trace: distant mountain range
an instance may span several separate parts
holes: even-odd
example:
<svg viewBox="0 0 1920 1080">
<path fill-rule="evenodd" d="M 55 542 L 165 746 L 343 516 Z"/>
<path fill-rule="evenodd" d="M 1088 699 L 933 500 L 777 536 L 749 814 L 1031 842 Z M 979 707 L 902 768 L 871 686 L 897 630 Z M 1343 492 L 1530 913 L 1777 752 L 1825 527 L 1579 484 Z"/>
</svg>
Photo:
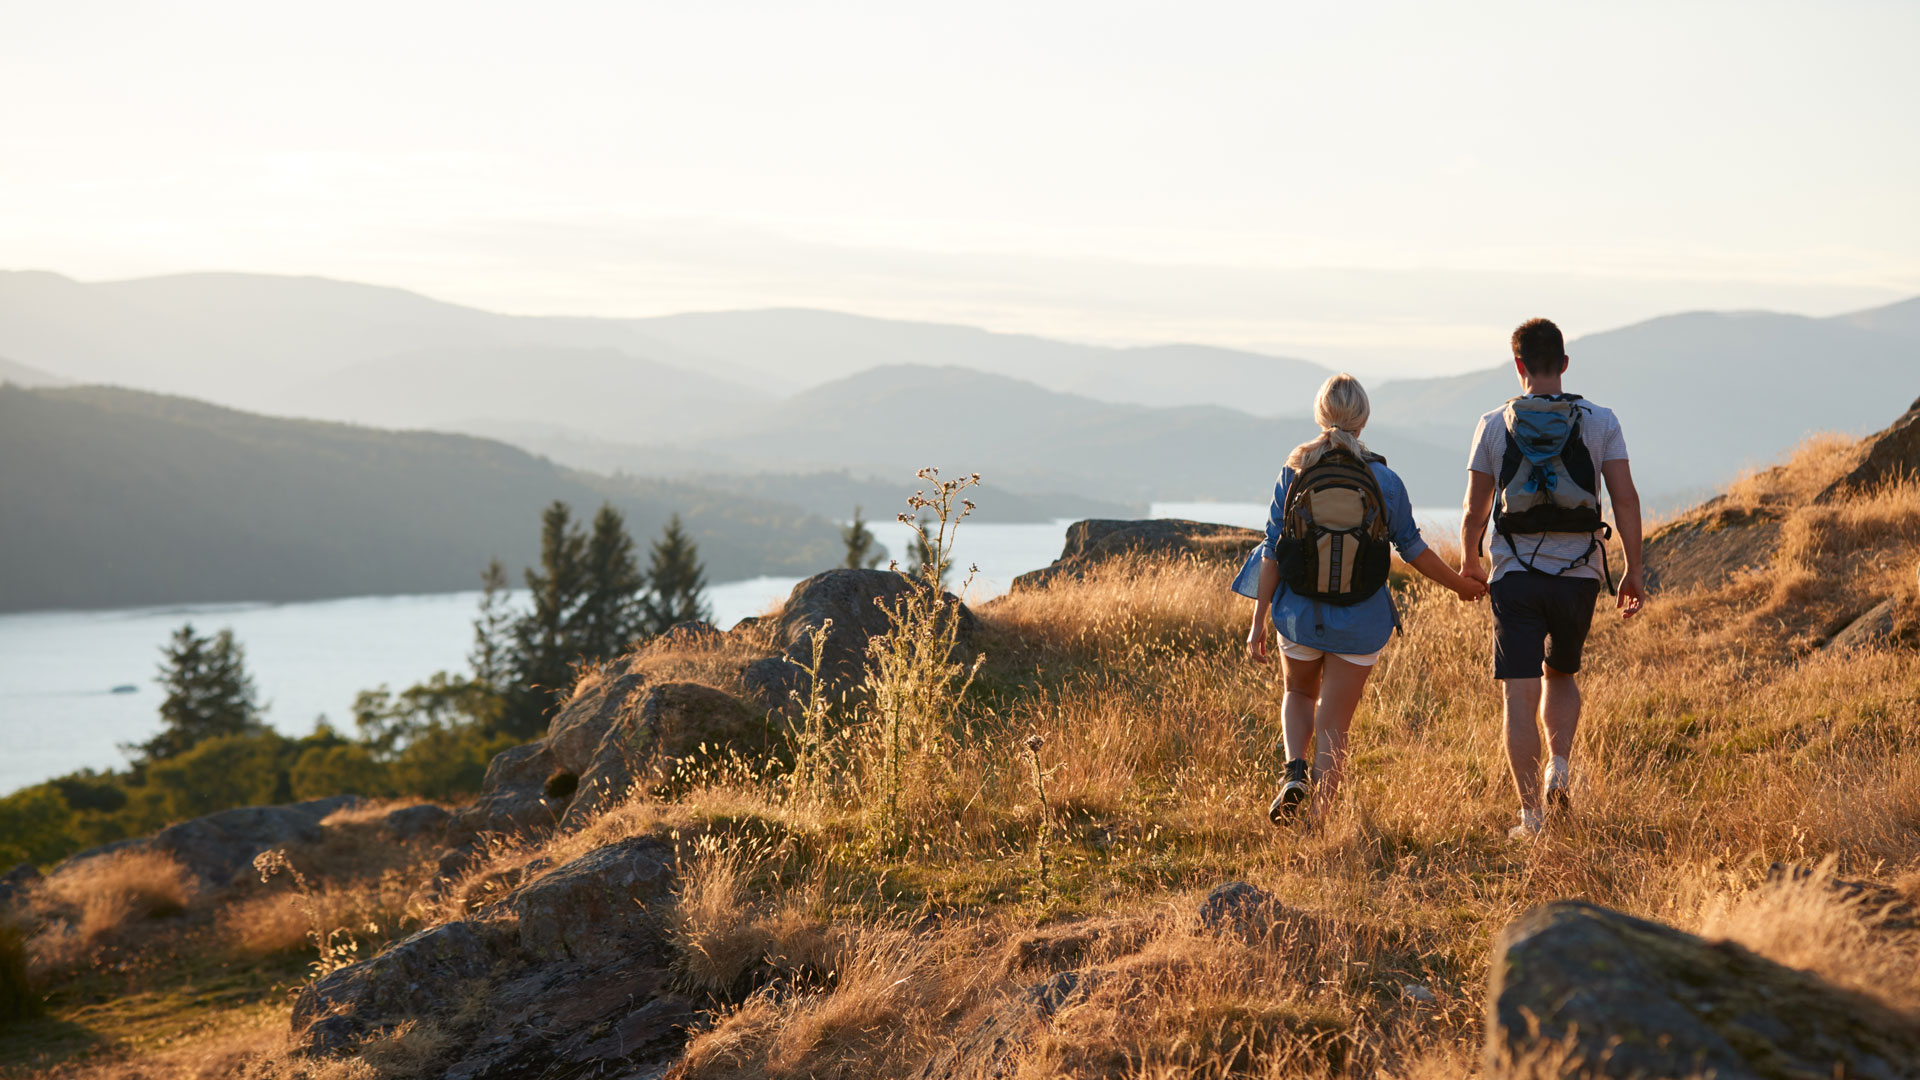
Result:
<svg viewBox="0 0 1920 1080">
<path fill-rule="evenodd" d="M 90 284 L 43 272 L 0 273 L 0 354 L 46 378 L 123 384 L 272 413 L 475 433 L 512 442 L 576 467 L 660 478 L 815 474 L 842 469 L 885 484 L 923 464 L 978 468 L 1005 491 L 1040 500 L 1062 492 L 1109 503 L 1257 496 L 1291 443 L 1312 431 L 1302 420 L 1327 369 L 1305 361 L 1192 345 L 1112 349 L 967 328 L 800 310 L 714 312 L 641 319 L 530 317 L 490 313 L 387 288 L 311 278 L 212 273 Z M 1827 319 L 1760 313 L 1676 315 L 1575 339 L 1569 386 L 1621 413 L 1643 491 L 1655 499 L 1712 487 L 1781 454 L 1810 431 L 1864 432 L 1885 422 L 1887 402 L 1920 393 L 1920 299 Z M 1368 435 L 1416 485 L 1416 501 L 1453 501 L 1474 420 L 1518 390 L 1507 366 L 1479 373 L 1372 385 L 1375 422 Z"/>
<path fill-rule="evenodd" d="M 975 329 L 805 310 L 767 310 L 628 319 L 510 316 L 449 304 L 402 290 L 317 278 L 208 273 L 86 284 L 42 270 L 0 273 L 0 354 L 68 378 L 184 394 L 251 409 L 309 416 L 317 401 L 335 418 L 390 423 L 396 411 L 414 410 L 416 425 L 449 414 L 449 403 L 423 391 L 423 382 L 449 390 L 455 373 L 470 372 L 458 393 L 465 420 L 552 421 L 522 399 L 526 377 L 498 379 L 499 364 L 517 354 L 525 377 L 548 368 L 633 366 L 631 381 L 662 378 L 644 400 L 655 422 L 723 427 L 736 415 L 733 406 L 799 390 L 884 364 L 960 365 L 1118 403 L 1247 405 L 1249 384 L 1265 388 L 1266 414 L 1304 414 L 1327 370 L 1303 361 L 1200 346 L 1125 349 L 1073 344 Z"/>
<path fill-rule="evenodd" d="M 4 385 L 0 397 L 0 611 L 231 601 L 282 601 L 352 595 L 477 589 L 481 569 L 497 555 L 514 577 L 537 558 L 540 509 L 556 498 L 569 502 L 583 520 L 609 500 L 625 514 L 629 531 L 643 548 L 678 511 L 698 543 L 711 581 L 768 573 L 806 574 L 838 564 L 842 554 L 837 524 L 784 502 L 654 480 L 601 478 L 568 470 L 504 444 L 461 435 L 380 431 L 356 426 L 258 416 L 181 398 L 99 387 L 30 390 Z"/>
<path fill-rule="evenodd" d="M 1318 432 L 1310 420 L 1261 418 L 1215 406 L 1153 407 L 1111 404 L 961 367 L 880 367 L 801 392 L 753 415 L 729 435 L 683 440 L 674 449 L 684 455 L 710 454 L 711 465 L 735 471 L 845 469 L 882 476 L 909 475 L 920 465 L 937 464 L 949 473 L 974 471 L 1017 492 L 1073 492 L 1098 499 L 1135 503 L 1180 497 L 1265 502 L 1281 460 L 1291 447 Z M 1368 429 L 1367 442 L 1391 460 L 1411 484 L 1445 502 L 1457 497 L 1459 464 L 1422 441 L 1383 426 Z"/>
</svg>

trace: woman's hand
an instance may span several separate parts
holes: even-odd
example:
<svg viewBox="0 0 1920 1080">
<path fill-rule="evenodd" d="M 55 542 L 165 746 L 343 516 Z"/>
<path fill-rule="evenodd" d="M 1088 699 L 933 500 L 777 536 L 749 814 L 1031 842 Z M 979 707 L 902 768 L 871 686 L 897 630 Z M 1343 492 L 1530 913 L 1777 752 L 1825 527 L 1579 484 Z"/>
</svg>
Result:
<svg viewBox="0 0 1920 1080">
<path fill-rule="evenodd" d="M 1458 584 L 1451 586 L 1457 597 L 1463 601 L 1470 602 L 1477 601 L 1488 594 L 1488 586 L 1486 582 L 1462 575 L 1459 580 Z"/>
<path fill-rule="evenodd" d="M 1262 628 L 1256 625 L 1247 638 L 1246 646 L 1248 658 L 1254 662 L 1265 662 L 1268 657 L 1268 648 L 1267 635 Z"/>
</svg>

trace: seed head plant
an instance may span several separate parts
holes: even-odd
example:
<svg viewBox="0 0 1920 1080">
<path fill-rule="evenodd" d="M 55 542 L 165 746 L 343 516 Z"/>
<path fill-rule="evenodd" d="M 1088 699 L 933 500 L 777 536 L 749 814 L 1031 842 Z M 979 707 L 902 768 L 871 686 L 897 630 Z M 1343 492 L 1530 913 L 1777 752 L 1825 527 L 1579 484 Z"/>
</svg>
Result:
<svg viewBox="0 0 1920 1080">
<path fill-rule="evenodd" d="M 902 805 L 902 790 L 910 778 L 921 795 L 936 797 L 947 788 L 946 742 L 960 707 L 985 657 L 977 655 L 970 666 L 956 659 L 965 610 L 958 599 L 944 591 L 941 580 L 960 523 L 975 507 L 962 493 L 980 482 L 978 472 L 956 480 L 941 480 L 937 468 L 920 469 L 918 476 L 929 484 L 907 500 L 911 512 L 898 514 L 898 520 L 913 527 L 926 556 L 906 578 L 911 586 L 897 602 L 877 601 L 889 622 L 889 630 L 870 639 L 863 702 L 876 745 L 868 745 L 866 802 L 879 816 L 871 820 L 873 841 L 890 851 L 912 841 Z M 960 589 L 964 594 L 978 570 L 973 566 Z M 922 525 L 923 510 L 932 516 Z"/>
</svg>

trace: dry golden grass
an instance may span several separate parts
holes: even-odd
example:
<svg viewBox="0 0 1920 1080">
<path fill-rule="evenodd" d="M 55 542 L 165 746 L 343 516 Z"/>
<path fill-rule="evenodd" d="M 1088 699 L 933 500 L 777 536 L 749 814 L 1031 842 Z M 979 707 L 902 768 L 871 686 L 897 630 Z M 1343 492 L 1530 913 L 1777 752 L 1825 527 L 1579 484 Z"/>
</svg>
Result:
<svg viewBox="0 0 1920 1080">
<path fill-rule="evenodd" d="M 1804 506 L 1831 484 L 1846 474 L 1859 459 L 1859 440 L 1835 433 L 1817 433 L 1803 440 L 1781 464 L 1747 471 L 1729 486 L 1717 507 L 1748 509 Z"/>
<path fill-rule="evenodd" d="M 1920 879 L 1920 656 L 1897 644 L 1845 656 L 1807 655 L 1807 635 L 1876 596 L 1910 594 L 1920 547 L 1920 488 L 1901 484 L 1818 509 L 1793 504 L 1838 475 L 1839 446 L 1818 440 L 1785 469 L 1748 480 L 1740 495 L 1775 506 L 1788 535 L 1773 565 L 1716 591 L 1658 596 L 1640 619 L 1620 621 L 1602 599 L 1582 681 L 1587 707 L 1575 758 L 1577 814 L 1532 846 L 1506 840 L 1515 802 L 1501 747 L 1498 690 L 1489 673 L 1489 614 L 1418 580 L 1400 586 L 1404 632 L 1388 650 L 1356 719 L 1346 803 L 1321 832 L 1274 832 L 1262 813 L 1274 783 L 1279 673 L 1247 664 L 1239 651 L 1250 606 L 1229 594 L 1219 569 L 1145 559 L 1112 564 L 1084 581 L 999 599 L 979 609 L 992 658 L 941 788 L 917 792 L 911 853 L 856 872 L 855 808 L 794 813 L 770 801 L 760 811 L 808 841 L 809 864 L 856 953 L 882 959 L 897 918 L 943 910 L 975 913 L 873 969 L 906 986 L 991 987 L 920 1012 L 912 995 L 874 997 L 861 979 L 809 998 L 746 1001 L 694 1047 L 689 1076 L 894 1074 L 912 1068 L 1002 994 L 1042 980 L 1051 962 L 1007 964 L 1004 945 L 1038 923 L 1089 917 L 1160 921 L 1152 942 L 1098 955 L 1066 949 L 1056 966 L 1108 968 L 1111 982 L 1065 1012 L 1023 1075 L 1459 1076 L 1478 1070 L 1484 982 L 1492 936 L 1529 905 L 1576 896 L 1722 938 L 1915 1008 L 1915 945 L 1816 884 L 1767 885 L 1769 863 L 1829 864 L 1857 877 Z M 1296 914 L 1285 947 L 1200 934 L 1183 918 L 1204 888 L 1234 878 L 1260 883 Z M 1033 889 L 1031 847 L 1040 812 L 1022 772 L 1020 738 L 1043 733 L 1057 848 L 1053 892 Z M 799 1055 L 807 1016 L 835 1015 L 836 1030 L 893 1032 L 883 1040 L 830 1039 Z M 1522 1071 L 1549 1076 L 1574 1067 L 1548 1047 Z M 1795 574 L 1832 562 L 1832 574 L 1811 587 Z M 880 898 L 839 899 L 864 886 Z"/>
<path fill-rule="evenodd" d="M 978 608 L 988 660 L 932 760 L 908 761 L 891 843 L 876 842 L 871 722 L 837 714 L 844 737 L 823 797 L 801 799 L 768 776 L 715 769 L 671 802 L 634 798 L 574 831 L 496 849 L 423 920 L 454 918 L 597 846 L 637 834 L 675 839 L 683 859 L 675 929 L 683 985 L 726 1003 L 676 1072 L 685 1078 L 906 1076 L 1015 996 L 1062 970 L 1097 971 L 1089 992 L 1066 1006 L 1018 1067 L 1020 1077 L 1326 1076 L 1433 1080 L 1479 1072 L 1486 974 L 1494 935 L 1529 906 L 1573 896 L 1725 939 L 1907 1008 L 1920 1008 L 1920 943 L 1824 885 L 1833 873 L 1920 888 L 1920 657 L 1899 641 L 1840 656 L 1811 651 L 1837 621 L 1888 595 L 1912 607 L 1920 540 L 1920 486 L 1897 485 L 1816 509 L 1803 503 L 1842 468 L 1842 447 L 1816 439 L 1789 465 L 1745 479 L 1730 496 L 1779 517 L 1785 539 L 1771 564 L 1713 590 L 1658 594 L 1639 618 L 1622 622 L 1602 597 L 1581 682 L 1587 706 L 1575 752 L 1575 813 L 1531 845 L 1507 840 L 1516 802 L 1503 755 L 1488 610 L 1402 574 L 1395 587 L 1404 626 L 1373 675 L 1352 729 L 1353 758 L 1341 803 L 1319 831 L 1275 831 L 1264 817 L 1278 774 L 1279 669 L 1249 664 L 1241 650 L 1251 605 L 1231 594 L 1220 566 L 1138 559 L 1112 563 L 1080 582 L 999 599 Z M 1200 931 L 1192 913 L 1207 889 L 1237 879 L 1270 892 L 1285 914 L 1247 935 Z M 400 1075 L 439 1054 L 440 1029 L 416 1028 L 356 1062 L 356 1077 Z M 681 643 L 645 659 L 681 676 L 728 687 L 733 645 Z M 1576 1068 L 1557 1047 L 1540 1047 L 1514 1074 L 1553 1077 Z M 1037 800 L 1024 739 L 1042 734 L 1049 809 Z M 1772 862 L 1822 867 L 1813 879 L 1779 884 L 1767 876 Z M 1035 845 L 1045 825 L 1052 863 L 1047 888 L 1036 879 Z"/>
<path fill-rule="evenodd" d="M 53 970 L 76 962 L 108 939 L 144 920 L 184 913 L 198 892 L 193 876 L 171 856 L 154 851 L 127 849 L 84 860 L 50 876 L 33 891 L 32 904 L 45 929 L 28 944 L 35 969 Z"/>
</svg>

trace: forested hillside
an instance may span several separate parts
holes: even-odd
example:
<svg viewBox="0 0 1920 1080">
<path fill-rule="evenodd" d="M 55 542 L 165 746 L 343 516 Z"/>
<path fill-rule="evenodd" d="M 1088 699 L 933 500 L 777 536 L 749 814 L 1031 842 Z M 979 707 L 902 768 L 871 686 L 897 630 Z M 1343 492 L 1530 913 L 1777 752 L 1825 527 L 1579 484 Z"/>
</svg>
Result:
<svg viewBox="0 0 1920 1080">
<path fill-rule="evenodd" d="M 643 541 L 657 534 L 672 512 L 681 513 L 714 581 L 769 572 L 807 573 L 839 562 L 837 526 L 785 504 L 656 481 L 604 478 L 572 472 L 504 444 L 465 436 L 395 431 L 252 415 L 184 399 L 111 388 L 29 389 L 6 386 L 0 394 L 0 610 L 311 598 L 478 588 L 480 570 L 495 556 L 514 569 L 535 561 L 539 509 L 559 498 L 586 516 L 607 499 L 625 514 L 630 533 Z"/>
</svg>

